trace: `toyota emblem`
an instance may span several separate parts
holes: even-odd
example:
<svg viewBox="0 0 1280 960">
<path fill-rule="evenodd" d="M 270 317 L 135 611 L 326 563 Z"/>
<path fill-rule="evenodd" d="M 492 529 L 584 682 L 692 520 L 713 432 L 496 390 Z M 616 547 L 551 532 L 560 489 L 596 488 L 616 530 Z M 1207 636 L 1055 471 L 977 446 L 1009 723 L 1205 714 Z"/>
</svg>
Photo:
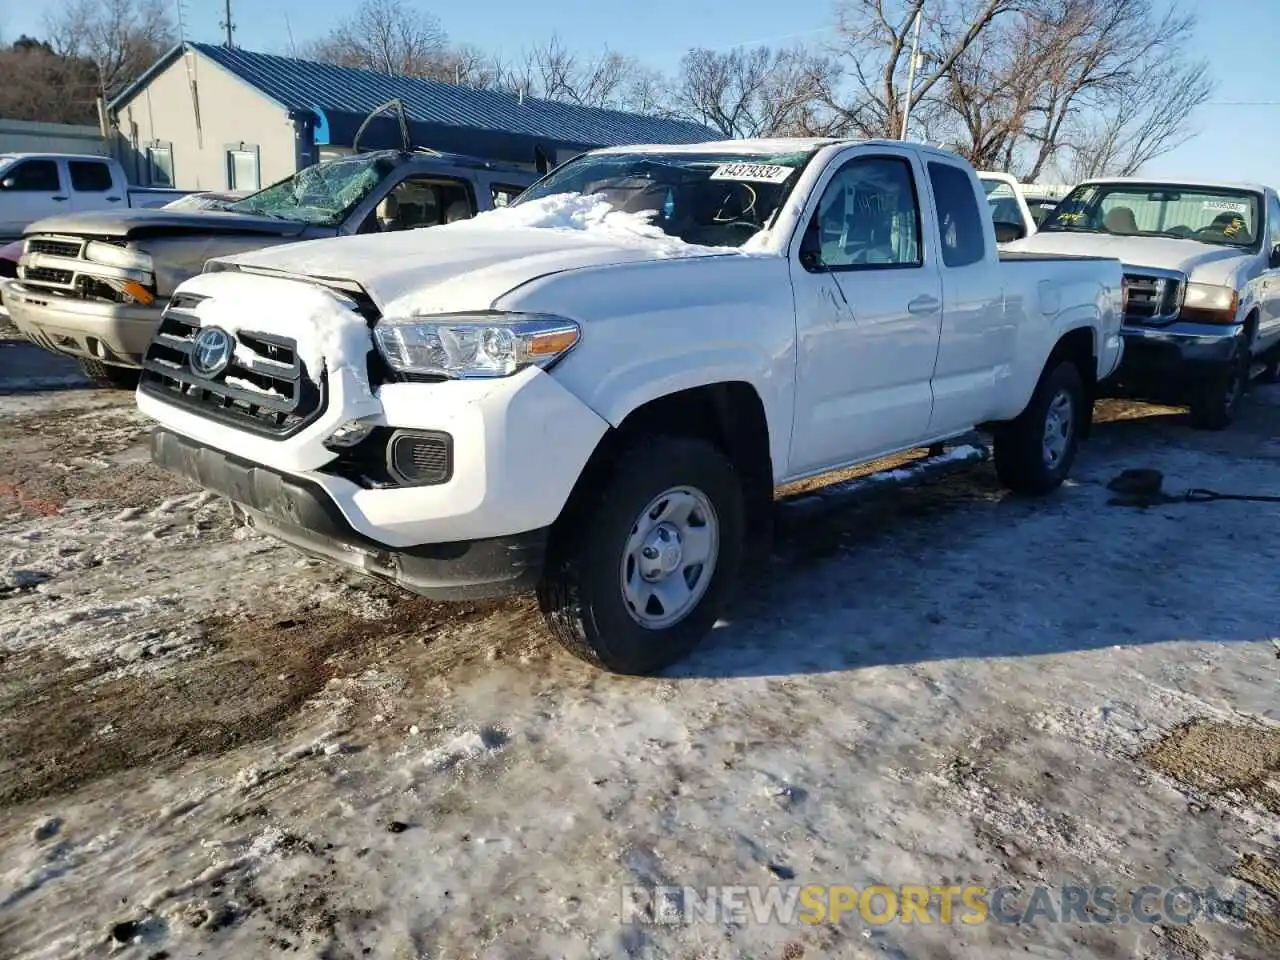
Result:
<svg viewBox="0 0 1280 960">
<path fill-rule="evenodd" d="M 192 371 L 205 378 L 211 378 L 222 372 L 229 364 L 233 356 L 234 341 L 231 335 L 218 327 L 208 327 L 200 331 L 193 344 L 190 357 Z"/>
</svg>

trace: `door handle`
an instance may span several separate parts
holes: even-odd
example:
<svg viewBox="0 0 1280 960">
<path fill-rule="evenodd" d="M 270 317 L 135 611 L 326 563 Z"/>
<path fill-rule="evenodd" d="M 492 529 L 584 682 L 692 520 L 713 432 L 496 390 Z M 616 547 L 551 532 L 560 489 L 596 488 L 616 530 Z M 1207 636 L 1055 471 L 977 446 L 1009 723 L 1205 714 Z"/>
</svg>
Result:
<svg viewBox="0 0 1280 960">
<path fill-rule="evenodd" d="M 927 314 L 936 312 L 941 306 L 941 301 L 928 295 L 924 295 L 914 299 L 908 303 L 907 309 L 910 314 Z"/>
<path fill-rule="evenodd" d="M 109 202 L 118 202 L 122 199 L 119 197 L 110 196 L 105 199 Z"/>
<path fill-rule="evenodd" d="M 59 202 L 66 201 L 68 198 L 65 196 L 52 196 L 51 199 Z"/>
</svg>

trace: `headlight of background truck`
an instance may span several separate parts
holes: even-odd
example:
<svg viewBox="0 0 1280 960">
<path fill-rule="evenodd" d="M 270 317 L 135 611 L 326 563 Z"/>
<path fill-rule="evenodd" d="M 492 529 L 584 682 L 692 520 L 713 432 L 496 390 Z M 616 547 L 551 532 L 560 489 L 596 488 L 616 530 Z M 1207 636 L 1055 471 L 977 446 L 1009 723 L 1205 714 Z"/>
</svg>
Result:
<svg viewBox="0 0 1280 960">
<path fill-rule="evenodd" d="M 572 349 L 580 339 L 580 328 L 576 322 L 553 315 L 492 312 L 444 315 L 379 321 L 373 332 L 379 351 L 395 372 L 454 379 L 506 377 L 530 365 L 546 369 Z"/>
<path fill-rule="evenodd" d="M 84 256 L 90 261 L 114 267 L 152 273 L 154 269 L 153 261 L 150 255 L 139 251 L 109 243 L 91 241 L 85 246 Z"/>
<path fill-rule="evenodd" d="M 1210 323 L 1229 324 L 1234 322 L 1239 300 L 1237 291 L 1231 287 L 1198 283 L 1187 283 L 1181 313 L 1182 319 Z"/>
</svg>

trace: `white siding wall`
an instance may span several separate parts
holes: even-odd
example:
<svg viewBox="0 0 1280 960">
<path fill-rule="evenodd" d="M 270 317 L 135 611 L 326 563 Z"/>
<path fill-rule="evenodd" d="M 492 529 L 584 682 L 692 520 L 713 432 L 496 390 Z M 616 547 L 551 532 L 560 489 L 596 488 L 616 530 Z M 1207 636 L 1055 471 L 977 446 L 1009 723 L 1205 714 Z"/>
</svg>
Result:
<svg viewBox="0 0 1280 960">
<path fill-rule="evenodd" d="M 219 190 L 228 189 L 227 148 L 242 143 L 259 153 L 259 183 L 263 187 L 296 171 L 293 127 L 286 110 L 200 54 L 192 50 L 153 77 L 128 103 L 119 105 L 116 112 L 120 136 L 138 154 L 138 181 L 147 183 L 146 156 L 148 145 L 155 141 L 171 143 L 174 186 L 184 189 Z M 196 116 L 187 67 L 188 59 L 193 62 L 203 140 L 197 136 Z"/>
</svg>

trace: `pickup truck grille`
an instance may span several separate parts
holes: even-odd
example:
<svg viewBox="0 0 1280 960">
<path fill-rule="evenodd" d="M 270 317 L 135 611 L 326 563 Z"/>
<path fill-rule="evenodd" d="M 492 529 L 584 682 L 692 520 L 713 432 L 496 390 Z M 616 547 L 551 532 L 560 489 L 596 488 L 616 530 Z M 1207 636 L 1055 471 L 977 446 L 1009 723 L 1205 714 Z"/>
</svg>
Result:
<svg viewBox="0 0 1280 960">
<path fill-rule="evenodd" d="M 27 241 L 25 247 L 26 252 L 73 259 L 80 259 L 84 244 L 82 240 L 60 239 L 44 237 L 34 237 Z"/>
<path fill-rule="evenodd" d="M 235 334 L 234 357 L 225 369 L 209 378 L 194 371 L 189 358 L 201 326 L 191 309 L 203 298 L 182 294 L 172 299 L 145 354 L 140 386 L 142 392 L 187 409 L 196 414 L 262 435 L 283 439 L 295 434 L 321 416 L 327 403 L 326 376 L 322 370 L 318 381 L 312 379 L 298 355 L 294 339 L 244 331 Z"/>
<path fill-rule="evenodd" d="M 1144 324 L 1165 322 L 1175 318 L 1181 305 L 1182 285 L 1180 281 L 1171 277 L 1162 277 L 1133 273 L 1125 273 L 1124 278 L 1128 293 L 1125 315 L 1126 321 Z"/>
<path fill-rule="evenodd" d="M 37 264 L 32 264 L 19 268 L 18 276 L 23 283 L 32 287 L 79 299 L 102 300 L 119 303 L 135 303 L 134 297 L 115 288 L 94 273 L 102 267 L 85 259 L 84 251 L 88 241 L 78 237 L 55 235 L 38 235 L 27 238 L 24 243 L 24 254 L 30 257 L 48 258 Z M 98 241 L 124 247 L 127 241 L 117 238 L 102 238 Z"/>
<path fill-rule="evenodd" d="M 44 267 L 27 267 L 23 274 L 23 279 L 31 283 L 42 283 L 57 286 L 71 286 L 74 275 L 71 271 Z"/>
</svg>

